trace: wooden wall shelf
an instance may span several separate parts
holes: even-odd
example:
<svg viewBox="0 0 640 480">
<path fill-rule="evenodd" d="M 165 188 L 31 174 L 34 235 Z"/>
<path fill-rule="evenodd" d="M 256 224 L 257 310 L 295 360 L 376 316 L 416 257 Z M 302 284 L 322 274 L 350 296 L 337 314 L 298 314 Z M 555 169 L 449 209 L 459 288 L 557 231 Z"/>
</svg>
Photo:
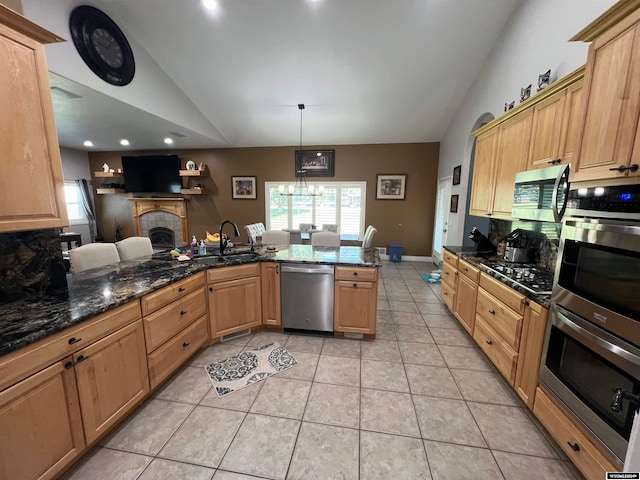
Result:
<svg viewBox="0 0 640 480">
<path fill-rule="evenodd" d="M 94 176 L 97 178 L 103 177 L 102 178 L 122 177 L 120 176 L 124 175 L 122 173 L 110 172 L 94 172 Z"/>
<path fill-rule="evenodd" d="M 127 193 L 126 189 L 110 188 L 97 188 L 97 194 L 101 195 L 108 194 L 114 194 Z"/>
<path fill-rule="evenodd" d="M 206 175 L 206 170 L 179 170 L 179 173 L 181 177 L 198 177 Z"/>
<path fill-rule="evenodd" d="M 184 188 L 182 189 L 181 190 L 181 194 L 186 195 L 203 195 L 208 193 L 205 189 L 192 189 Z"/>
</svg>

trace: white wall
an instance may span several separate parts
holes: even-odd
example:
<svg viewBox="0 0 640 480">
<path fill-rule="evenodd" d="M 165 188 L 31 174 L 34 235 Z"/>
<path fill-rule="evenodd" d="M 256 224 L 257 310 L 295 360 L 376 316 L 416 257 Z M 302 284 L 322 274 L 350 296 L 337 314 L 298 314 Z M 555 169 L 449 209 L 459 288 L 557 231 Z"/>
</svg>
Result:
<svg viewBox="0 0 640 480">
<path fill-rule="evenodd" d="M 519 103 L 520 88 L 533 83 L 532 95 L 537 87 L 537 79 L 539 74 L 551 69 L 553 80 L 563 77 L 586 62 L 588 44 L 566 41 L 615 3 L 615 0 L 522 0 L 505 27 L 444 135 L 440 149 L 438 178 L 450 176 L 455 166 L 462 165 L 461 185 L 452 186 L 452 194 L 460 194 L 459 206 L 466 205 L 469 176 L 469 160 L 472 143 L 470 134 L 480 117 L 488 113 L 498 117 L 503 113 L 504 104 L 515 100 Z M 457 214 L 450 214 L 447 241 L 450 245 L 462 245 L 465 210 L 460 208 Z"/>
<path fill-rule="evenodd" d="M 63 175 L 65 181 L 71 181 L 81 179 L 87 179 L 90 183 L 90 187 L 93 193 L 94 189 L 91 183 L 91 174 L 89 161 L 87 152 L 66 148 L 60 148 L 62 161 Z M 73 232 L 80 233 L 82 237 L 82 241 L 83 245 L 91 242 L 90 230 L 87 223 L 70 225 L 62 230 L 65 232 Z M 92 202 L 96 203 L 92 197 Z"/>
</svg>

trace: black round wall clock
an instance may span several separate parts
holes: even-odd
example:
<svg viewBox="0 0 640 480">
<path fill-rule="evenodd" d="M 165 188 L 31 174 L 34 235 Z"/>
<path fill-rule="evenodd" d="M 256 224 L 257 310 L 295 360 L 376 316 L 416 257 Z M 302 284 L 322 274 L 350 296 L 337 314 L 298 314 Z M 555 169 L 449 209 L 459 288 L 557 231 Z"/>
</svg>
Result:
<svg viewBox="0 0 640 480">
<path fill-rule="evenodd" d="M 99 9 L 87 5 L 76 7 L 71 13 L 69 22 L 71 34 L 74 44 L 82 59 L 93 72 L 108 83 L 118 86 L 124 86 L 131 82 L 135 73 L 135 64 L 132 50 L 124 34 L 112 19 Z"/>
</svg>

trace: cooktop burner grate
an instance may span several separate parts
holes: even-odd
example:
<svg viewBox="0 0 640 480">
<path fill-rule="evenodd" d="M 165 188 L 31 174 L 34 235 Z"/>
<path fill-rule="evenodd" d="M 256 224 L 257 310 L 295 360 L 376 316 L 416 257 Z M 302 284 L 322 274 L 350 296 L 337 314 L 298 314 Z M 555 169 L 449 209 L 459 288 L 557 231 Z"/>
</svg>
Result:
<svg viewBox="0 0 640 480">
<path fill-rule="evenodd" d="M 543 269 L 538 267 L 534 264 L 507 264 L 500 262 L 483 262 L 483 265 L 499 275 L 509 279 L 518 284 L 530 292 L 541 295 L 552 293 L 553 283 L 553 272 L 549 270 Z"/>
</svg>

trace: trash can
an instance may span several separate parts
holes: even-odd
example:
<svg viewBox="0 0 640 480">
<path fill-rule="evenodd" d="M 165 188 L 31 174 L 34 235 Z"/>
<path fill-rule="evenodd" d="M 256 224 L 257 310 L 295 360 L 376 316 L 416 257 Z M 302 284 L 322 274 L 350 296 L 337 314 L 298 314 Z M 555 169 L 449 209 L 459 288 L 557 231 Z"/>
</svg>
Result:
<svg viewBox="0 0 640 480">
<path fill-rule="evenodd" d="M 392 262 L 401 262 L 402 254 L 403 250 L 403 246 L 399 244 L 390 244 L 389 247 L 389 260 Z"/>
</svg>

